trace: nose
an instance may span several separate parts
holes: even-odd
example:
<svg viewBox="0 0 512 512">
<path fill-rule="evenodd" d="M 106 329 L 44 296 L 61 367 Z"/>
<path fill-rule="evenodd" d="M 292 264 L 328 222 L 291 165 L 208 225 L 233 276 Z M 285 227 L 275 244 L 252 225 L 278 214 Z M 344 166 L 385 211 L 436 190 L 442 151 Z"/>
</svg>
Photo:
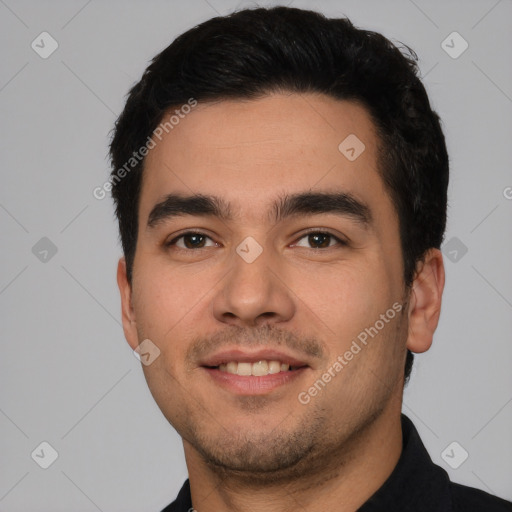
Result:
<svg viewBox="0 0 512 512">
<path fill-rule="evenodd" d="M 235 252 L 230 262 L 231 270 L 226 276 L 213 299 L 213 313 L 215 318 L 221 322 L 242 327 L 256 327 L 266 323 L 277 323 L 289 321 L 294 315 L 296 308 L 293 293 L 286 283 L 286 273 L 282 263 L 277 260 L 277 255 L 273 255 L 270 249 L 263 248 L 262 252 L 254 261 L 246 260 Z"/>
</svg>

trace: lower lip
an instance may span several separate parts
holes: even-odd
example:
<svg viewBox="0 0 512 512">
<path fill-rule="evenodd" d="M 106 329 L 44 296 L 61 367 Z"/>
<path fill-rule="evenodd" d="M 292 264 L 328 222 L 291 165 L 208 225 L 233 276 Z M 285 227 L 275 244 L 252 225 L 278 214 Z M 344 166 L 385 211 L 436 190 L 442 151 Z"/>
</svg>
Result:
<svg viewBox="0 0 512 512">
<path fill-rule="evenodd" d="M 209 368 L 203 367 L 214 381 L 221 386 L 226 389 L 237 394 L 244 395 L 262 395 L 267 394 L 284 385 L 292 382 L 301 377 L 309 367 L 304 367 L 291 371 L 281 372 L 274 374 L 269 374 L 265 376 L 241 376 L 222 371 L 215 368 Z"/>
</svg>

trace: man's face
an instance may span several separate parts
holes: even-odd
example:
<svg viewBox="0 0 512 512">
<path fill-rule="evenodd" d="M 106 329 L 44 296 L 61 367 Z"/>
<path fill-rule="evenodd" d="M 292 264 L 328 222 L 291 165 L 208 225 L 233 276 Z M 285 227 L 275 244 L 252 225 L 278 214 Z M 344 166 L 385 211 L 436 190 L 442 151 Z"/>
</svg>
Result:
<svg viewBox="0 0 512 512">
<path fill-rule="evenodd" d="M 200 457 L 224 468 L 257 471 L 310 467 L 388 409 L 399 410 L 407 336 L 407 308 L 404 302 L 403 266 L 397 215 L 377 170 L 377 135 L 364 107 L 319 95 L 278 94 L 251 101 L 224 101 L 199 105 L 155 145 L 146 158 L 139 212 L 139 227 L 131 293 L 133 320 L 127 336 L 133 348 L 147 338 L 159 348 L 161 354 L 144 370 L 148 385 L 163 414 L 184 439 L 187 458 Z M 184 198 L 196 195 L 217 197 L 222 206 L 230 205 L 223 218 L 208 212 L 204 204 L 181 203 L 183 213 L 176 215 L 176 202 L 155 208 L 171 194 Z M 330 194 L 329 198 L 297 201 L 295 195 Z M 291 363 L 291 371 L 281 364 Z"/>
</svg>

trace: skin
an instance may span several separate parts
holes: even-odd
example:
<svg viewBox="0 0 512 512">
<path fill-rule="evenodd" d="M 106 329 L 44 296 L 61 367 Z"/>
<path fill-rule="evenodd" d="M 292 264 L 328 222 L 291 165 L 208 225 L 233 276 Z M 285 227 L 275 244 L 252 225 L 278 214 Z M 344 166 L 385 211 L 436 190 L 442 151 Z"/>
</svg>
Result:
<svg viewBox="0 0 512 512">
<path fill-rule="evenodd" d="M 200 512 L 278 510 L 356 510 L 384 483 L 397 463 L 403 445 L 400 418 L 406 348 L 418 353 L 428 350 L 439 319 L 444 281 L 443 255 L 435 248 L 427 253 L 410 290 L 404 286 L 398 217 L 377 170 L 377 135 L 366 110 L 357 104 L 320 95 L 279 93 L 248 101 L 223 101 L 199 105 L 153 148 L 146 158 L 139 212 L 139 226 L 132 284 L 128 283 L 124 258 L 118 264 L 124 334 L 132 349 L 148 338 L 162 351 L 152 364 L 143 367 L 148 386 L 164 415 L 183 438 L 194 508 Z M 267 347 L 287 349 L 310 365 L 296 380 L 260 396 L 240 396 L 219 387 L 199 364 L 201 357 L 233 345 L 243 348 Z M 327 213 L 290 217 L 276 223 L 269 215 L 270 206 L 278 194 L 312 191 L 350 193 L 369 206 L 374 222 L 366 229 L 351 217 Z M 151 208 L 170 192 L 184 194 L 213 194 L 232 204 L 233 220 L 188 215 L 173 218 L 149 230 L 146 226 Z M 353 340 L 397 302 L 404 307 L 306 406 L 297 399 L 299 393 L 307 390 L 349 349 Z M 165 245 L 188 228 L 208 235 L 201 249 Z M 337 148 L 350 133 L 365 143 L 365 151 L 351 163 Z M 254 262 L 248 264 L 235 250 L 250 235 L 264 250 Z M 320 248 L 310 243 L 305 231 L 329 232 L 349 243 L 341 246 L 332 237 Z"/>
</svg>

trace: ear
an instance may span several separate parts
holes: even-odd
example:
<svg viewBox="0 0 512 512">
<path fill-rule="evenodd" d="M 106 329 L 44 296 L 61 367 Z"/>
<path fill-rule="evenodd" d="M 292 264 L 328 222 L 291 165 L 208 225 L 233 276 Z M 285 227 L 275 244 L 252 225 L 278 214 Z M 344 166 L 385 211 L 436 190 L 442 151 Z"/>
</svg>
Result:
<svg viewBox="0 0 512 512">
<path fill-rule="evenodd" d="M 132 350 L 134 350 L 139 346 L 135 317 L 135 313 L 132 306 L 132 291 L 130 283 L 128 281 L 126 270 L 126 262 L 124 257 L 121 257 L 118 263 L 117 274 L 117 281 L 121 297 L 122 321 L 125 337 Z"/>
<path fill-rule="evenodd" d="M 416 271 L 416 275 L 412 285 L 409 309 L 409 329 L 407 343 L 407 348 L 415 353 L 422 353 L 429 349 L 433 340 L 433 336 L 438 324 L 441 310 L 442 295 L 445 281 L 445 273 L 442 252 L 438 249 L 430 249 L 427 253 L 423 262 L 419 262 Z"/>
</svg>

